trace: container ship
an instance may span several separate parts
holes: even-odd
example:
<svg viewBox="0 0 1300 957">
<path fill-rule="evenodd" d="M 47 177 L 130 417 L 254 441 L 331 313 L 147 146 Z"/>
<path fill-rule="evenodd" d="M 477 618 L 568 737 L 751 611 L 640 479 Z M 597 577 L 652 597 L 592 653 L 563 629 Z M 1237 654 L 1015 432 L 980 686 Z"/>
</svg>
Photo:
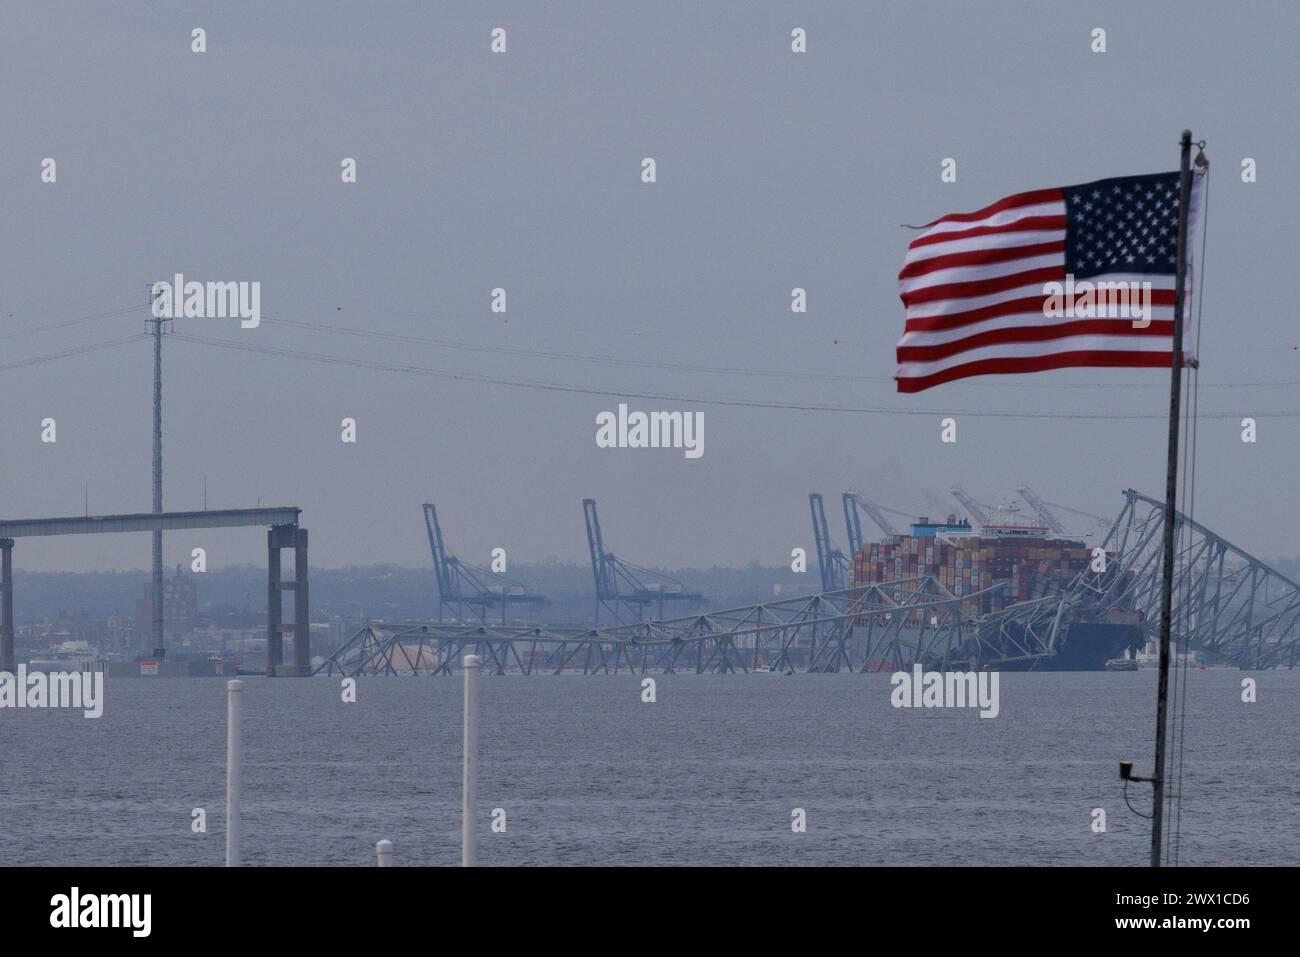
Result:
<svg viewBox="0 0 1300 957">
<path fill-rule="evenodd" d="M 973 617 L 1002 611 L 1012 605 L 1065 592 L 1080 573 L 1087 570 L 1093 558 L 1093 550 L 1080 540 L 1055 536 L 1047 526 L 1009 522 L 974 526 L 950 513 L 944 521 L 932 522 L 925 516 L 910 524 L 910 532 L 865 545 L 854 557 L 854 587 L 931 575 L 962 601 L 962 611 Z M 1144 641 L 1138 611 L 1094 616 L 1080 608 L 1069 625 L 1054 657 L 1024 664 L 1039 670 L 1104 670 L 1108 661 L 1134 654 Z M 1098 584 L 1107 585 L 1114 554 L 1107 553 L 1107 568 Z M 1001 666 L 1011 671 L 1016 665 L 1009 662 Z"/>
</svg>

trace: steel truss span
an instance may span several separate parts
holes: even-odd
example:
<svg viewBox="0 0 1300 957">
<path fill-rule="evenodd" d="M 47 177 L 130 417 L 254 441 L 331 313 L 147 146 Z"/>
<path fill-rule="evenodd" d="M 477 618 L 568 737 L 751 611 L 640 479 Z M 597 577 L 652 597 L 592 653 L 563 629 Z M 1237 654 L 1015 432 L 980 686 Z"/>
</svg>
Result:
<svg viewBox="0 0 1300 957">
<path fill-rule="evenodd" d="M 964 611 L 1004 586 L 1000 581 L 983 591 L 958 597 L 933 576 L 916 577 L 677 618 L 597 628 L 571 628 L 529 624 L 504 625 L 369 621 L 315 671 L 343 676 L 451 674 L 466 653 L 478 654 L 487 673 L 675 673 L 892 671 L 918 664 L 933 670 L 1043 667 L 1058 653 L 1072 624 L 1123 621 L 1152 638 L 1158 631 L 1163 503 L 1128 489 L 1124 507 L 1101 546 L 1108 554 L 1105 570 L 1082 572 L 1064 593 L 1015 604 L 999 612 L 976 617 Z M 1178 514 L 1173 635 L 1181 650 L 1199 651 L 1244 668 L 1294 667 L 1300 655 L 1300 586 L 1194 521 Z"/>
<path fill-rule="evenodd" d="M 346 676 L 451 673 L 465 653 L 479 654 L 485 670 L 496 673 L 517 672 L 639 673 L 788 671 L 891 670 L 918 660 L 945 662 L 966 644 L 977 624 L 960 607 L 974 596 L 956 597 L 934 577 L 927 576 L 664 620 L 591 629 L 540 626 L 450 625 L 433 622 L 369 622 L 317 669 L 317 673 Z"/>
<path fill-rule="evenodd" d="M 1210 530 L 1175 511 L 1175 568 L 1171 636 L 1175 653 L 1196 652 L 1243 669 L 1294 668 L 1300 656 L 1300 585 Z M 1091 567 L 1078 575 L 1064 594 L 1022 603 L 979 621 L 967 646 L 950 657 L 999 666 L 1024 666 L 1048 659 L 1058 650 L 1072 624 L 1130 622 L 1146 640 L 1158 639 L 1161 590 L 1164 502 L 1130 489 L 1125 491 L 1125 505 L 1100 546 L 1108 554 L 1104 568 Z"/>
<path fill-rule="evenodd" d="M 1245 669 L 1294 668 L 1300 655 L 1300 585 L 1197 522 L 1175 512 L 1175 572 L 1171 636 L 1181 649 L 1199 652 Z M 1105 611 L 1135 609 L 1143 613 L 1142 628 L 1153 638 L 1159 633 L 1163 502 L 1130 489 L 1125 491 L 1125 506 L 1103 545 L 1116 553 L 1120 574 L 1107 576 L 1107 583 L 1099 588 L 1095 576 L 1085 573 L 1076 580 L 1068 596 L 1072 606 Z"/>
</svg>

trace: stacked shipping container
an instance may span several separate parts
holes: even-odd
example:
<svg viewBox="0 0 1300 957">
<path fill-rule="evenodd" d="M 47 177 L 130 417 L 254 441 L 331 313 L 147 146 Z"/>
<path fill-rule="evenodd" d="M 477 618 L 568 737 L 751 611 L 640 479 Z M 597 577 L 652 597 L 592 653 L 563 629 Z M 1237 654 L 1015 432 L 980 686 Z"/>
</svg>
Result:
<svg viewBox="0 0 1300 957">
<path fill-rule="evenodd" d="M 1090 564 L 1092 552 L 1083 542 L 1045 537 L 899 535 L 882 542 L 869 544 L 855 556 L 854 586 L 933 575 L 956 596 L 966 598 L 991 587 L 998 580 L 1009 583 L 998 593 L 986 594 L 963 602 L 963 610 L 970 616 L 1000 611 L 1008 606 L 1062 590 Z"/>
</svg>

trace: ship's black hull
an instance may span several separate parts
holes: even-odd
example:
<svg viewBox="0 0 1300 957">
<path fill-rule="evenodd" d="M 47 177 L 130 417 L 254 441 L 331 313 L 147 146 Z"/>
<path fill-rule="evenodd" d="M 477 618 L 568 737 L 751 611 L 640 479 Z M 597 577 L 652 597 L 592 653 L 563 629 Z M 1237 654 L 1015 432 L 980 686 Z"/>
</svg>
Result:
<svg viewBox="0 0 1300 957">
<path fill-rule="evenodd" d="M 1058 645 L 1056 654 L 1048 658 L 1001 662 L 991 666 L 1003 671 L 1104 671 L 1108 660 L 1123 657 L 1141 647 L 1145 640 L 1142 630 L 1135 625 L 1125 624 L 1086 622 L 1076 622 L 1068 625 L 1064 639 Z"/>
</svg>

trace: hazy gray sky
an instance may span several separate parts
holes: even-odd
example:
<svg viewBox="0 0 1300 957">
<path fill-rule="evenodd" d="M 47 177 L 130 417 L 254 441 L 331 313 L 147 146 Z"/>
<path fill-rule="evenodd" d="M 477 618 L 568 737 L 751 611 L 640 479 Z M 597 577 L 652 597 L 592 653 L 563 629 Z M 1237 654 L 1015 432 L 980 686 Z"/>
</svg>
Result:
<svg viewBox="0 0 1300 957">
<path fill-rule="evenodd" d="M 969 380 L 899 397 L 891 380 L 903 317 L 896 280 L 911 224 L 982 206 L 1010 192 L 1176 168 L 1178 132 L 1190 126 L 1211 159 L 1196 515 L 1261 557 L 1296 554 L 1300 389 L 1247 383 L 1300 381 L 1294 278 L 1299 253 L 1290 167 L 1299 154 L 1295 4 L 756 3 L 27 3 L 0 7 L 0 257 L 0 366 L 144 331 L 146 283 L 161 277 L 260 281 L 263 325 L 248 331 L 231 320 L 178 320 L 177 331 L 255 345 L 606 391 L 588 395 L 360 369 L 171 340 L 165 343 L 165 507 L 210 506 L 300 504 L 316 564 L 429 563 L 419 504 L 437 502 L 451 550 L 479 563 L 499 544 L 517 561 L 586 558 L 580 498 L 597 497 L 611 549 L 643 564 L 777 563 L 810 540 L 806 493 L 824 491 L 841 542 L 838 492 L 856 486 L 890 507 L 935 513 L 953 483 L 994 501 L 1026 482 L 1050 500 L 1112 515 L 1126 486 L 1163 494 L 1167 373 L 1128 370 L 1078 370 Z M 5 518 L 81 514 L 86 482 L 92 514 L 149 509 L 151 347 L 146 340 L 0 373 L 0 512 Z M 706 452 L 597 449 L 594 418 L 623 392 L 898 410 L 847 414 L 630 399 L 633 408 L 703 411 Z M 147 567 L 148 535 L 21 541 L 15 561 L 28 570 Z M 211 565 L 264 560 L 264 534 L 247 529 L 166 537 L 169 564 L 205 545 Z M 276 318 L 492 347 L 488 351 L 343 335 L 274 323 Z M 987 410 L 1154 415 L 1147 420 L 974 418 Z M 643 367 L 629 361 L 861 377 L 814 379 Z M 618 364 L 510 354 L 501 349 L 602 356 Z M 1240 442 L 1240 417 L 1260 416 L 1257 444 Z M 133 306 L 135 311 L 59 329 L 41 327 Z M 958 418 L 958 443 L 939 443 L 940 416 Z M 358 444 L 340 442 L 341 418 L 358 420 Z M 789 311 L 794 286 L 808 289 L 807 315 Z M 807 29 L 808 53 L 790 53 L 791 28 Z M 508 313 L 489 312 L 492 288 L 507 289 Z M 507 29 L 508 53 L 489 52 L 489 32 Z M 340 182 L 342 158 L 357 158 L 358 183 Z M 940 183 L 942 158 L 957 158 L 958 182 Z M 1240 182 L 1242 157 L 1258 161 L 1258 183 Z M 658 182 L 641 183 L 641 158 L 656 158 Z M 57 443 L 40 443 L 42 418 L 57 419 Z M 1107 53 L 1089 51 L 1092 28 L 1107 29 Z M 190 52 L 192 28 L 207 29 L 207 53 Z M 57 160 L 57 183 L 40 183 L 42 158 Z"/>
</svg>

